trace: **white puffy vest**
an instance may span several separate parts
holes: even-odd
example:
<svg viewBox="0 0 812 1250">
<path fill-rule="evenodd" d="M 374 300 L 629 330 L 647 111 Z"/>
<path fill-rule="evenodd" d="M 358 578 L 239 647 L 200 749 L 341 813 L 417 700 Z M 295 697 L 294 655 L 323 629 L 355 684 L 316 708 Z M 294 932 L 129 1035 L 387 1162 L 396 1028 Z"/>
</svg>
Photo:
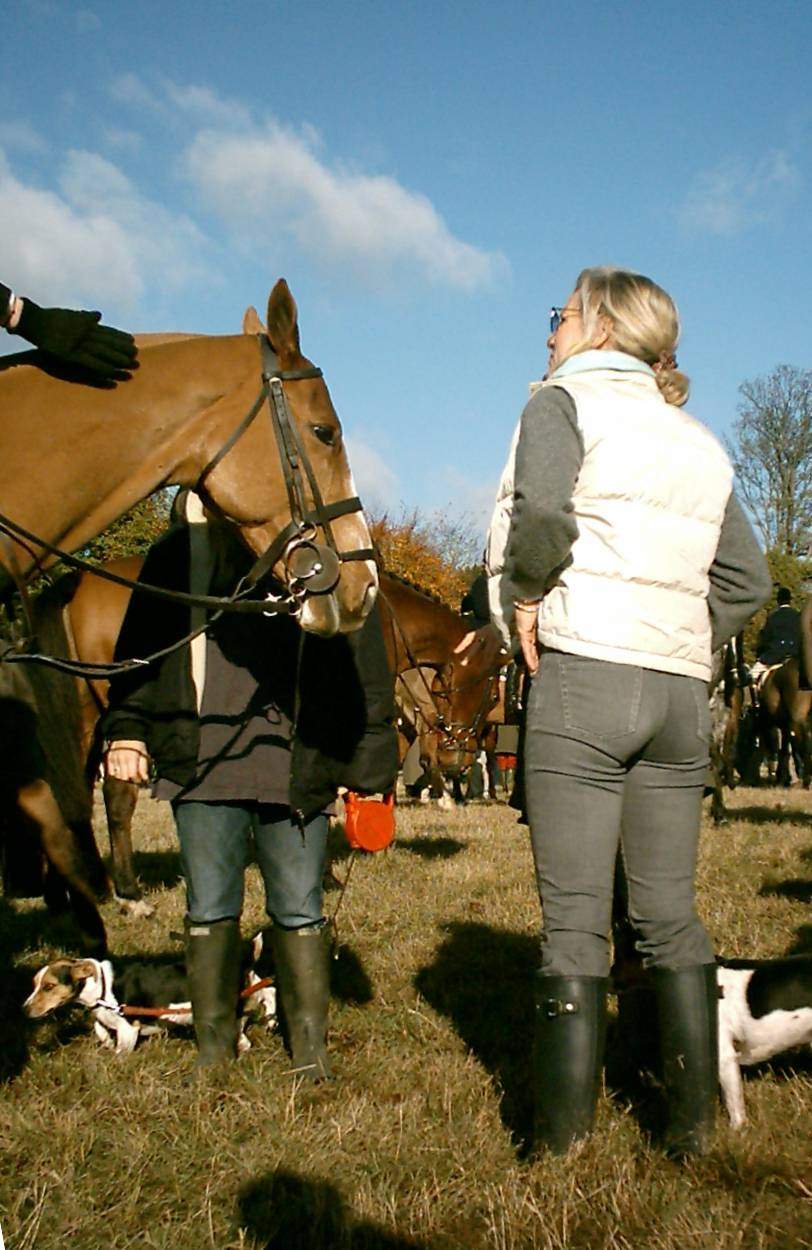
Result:
<svg viewBox="0 0 812 1250">
<path fill-rule="evenodd" d="M 721 526 L 732 485 L 732 469 L 723 448 L 709 430 L 683 410 L 665 403 L 651 373 L 589 368 L 548 382 L 567 391 L 574 401 L 584 447 L 584 459 L 572 497 L 579 534 L 572 548 L 572 564 L 543 598 L 539 614 L 539 641 L 547 646 L 567 652 L 705 679 L 711 674 L 710 621 L 707 605 L 708 571 L 716 553 Z M 486 554 L 494 616 L 509 626 L 512 615 L 501 576 L 510 525 L 517 430 L 500 484 Z"/>
</svg>

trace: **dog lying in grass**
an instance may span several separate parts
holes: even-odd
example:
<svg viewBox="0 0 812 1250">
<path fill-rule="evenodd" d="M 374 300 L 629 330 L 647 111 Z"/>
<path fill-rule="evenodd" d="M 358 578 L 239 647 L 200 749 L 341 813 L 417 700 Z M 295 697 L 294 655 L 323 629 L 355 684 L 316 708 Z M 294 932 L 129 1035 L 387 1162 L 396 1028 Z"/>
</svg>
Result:
<svg viewBox="0 0 812 1250">
<path fill-rule="evenodd" d="M 763 1062 L 781 1053 L 812 1042 L 812 955 L 762 961 L 720 960 L 717 973 L 720 991 L 719 1010 L 719 1076 L 724 1102 L 733 1127 L 738 1129 L 746 1122 L 741 1067 Z"/>
<path fill-rule="evenodd" d="M 42 1019 L 69 1003 L 82 1005 L 91 1013 L 95 1035 L 103 1045 L 119 1054 L 131 1053 L 140 1039 L 173 1026 L 190 1028 L 194 1020 L 183 963 L 129 963 L 116 972 L 109 960 L 63 958 L 48 964 L 35 974 L 32 992 L 22 1006 L 30 1019 Z M 245 968 L 240 999 L 238 1053 L 251 1049 L 245 1028 L 249 1023 L 262 1022 L 270 1031 L 276 1027 L 276 993 L 272 978 L 259 973 L 263 952 L 262 932 L 251 941 L 251 961 Z"/>
</svg>

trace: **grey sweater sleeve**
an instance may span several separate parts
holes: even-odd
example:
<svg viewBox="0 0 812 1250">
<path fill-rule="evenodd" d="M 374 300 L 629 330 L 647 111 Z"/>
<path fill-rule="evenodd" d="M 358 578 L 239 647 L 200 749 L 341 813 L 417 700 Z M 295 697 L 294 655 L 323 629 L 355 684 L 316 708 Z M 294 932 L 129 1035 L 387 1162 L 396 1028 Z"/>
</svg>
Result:
<svg viewBox="0 0 812 1250">
<path fill-rule="evenodd" d="M 728 501 L 716 553 L 709 572 L 710 588 L 708 599 L 712 634 L 711 646 L 714 651 L 739 632 L 750 618 L 771 596 L 772 584 L 768 564 L 736 495 L 732 490 Z"/>
<path fill-rule="evenodd" d="M 530 399 L 522 416 L 516 458 L 514 484 L 514 506 L 507 548 L 505 574 L 512 600 L 541 598 L 561 570 L 569 563 L 571 548 L 578 535 L 572 500 L 575 483 L 583 461 L 584 452 L 573 399 L 559 387 L 543 387 Z"/>
</svg>

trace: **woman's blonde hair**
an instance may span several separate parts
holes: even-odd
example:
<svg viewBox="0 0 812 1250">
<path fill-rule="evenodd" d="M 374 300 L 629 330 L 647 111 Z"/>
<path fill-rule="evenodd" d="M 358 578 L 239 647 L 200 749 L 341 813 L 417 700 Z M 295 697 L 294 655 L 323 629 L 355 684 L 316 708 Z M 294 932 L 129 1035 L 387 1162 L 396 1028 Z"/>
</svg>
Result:
<svg viewBox="0 0 812 1250">
<path fill-rule="evenodd" d="M 680 331 L 678 311 L 672 299 L 662 288 L 645 276 L 611 267 L 596 267 L 583 270 L 577 280 L 575 289 L 580 298 L 585 340 L 574 351 L 588 350 L 601 331 L 600 318 L 607 318 L 611 325 L 608 346 L 642 360 L 654 368 L 658 386 L 666 402 L 679 406 L 687 402 L 690 380 L 676 368 L 675 353 Z"/>
</svg>

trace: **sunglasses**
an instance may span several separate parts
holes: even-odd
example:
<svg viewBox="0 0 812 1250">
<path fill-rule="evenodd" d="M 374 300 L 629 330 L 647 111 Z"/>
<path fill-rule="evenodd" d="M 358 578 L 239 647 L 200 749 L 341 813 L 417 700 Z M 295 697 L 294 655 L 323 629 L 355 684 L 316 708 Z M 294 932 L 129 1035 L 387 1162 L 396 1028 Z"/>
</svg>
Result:
<svg viewBox="0 0 812 1250">
<path fill-rule="evenodd" d="M 580 315 L 577 309 L 553 306 L 550 313 L 550 332 L 555 333 L 562 322 L 566 320 L 566 314 Z"/>
</svg>

